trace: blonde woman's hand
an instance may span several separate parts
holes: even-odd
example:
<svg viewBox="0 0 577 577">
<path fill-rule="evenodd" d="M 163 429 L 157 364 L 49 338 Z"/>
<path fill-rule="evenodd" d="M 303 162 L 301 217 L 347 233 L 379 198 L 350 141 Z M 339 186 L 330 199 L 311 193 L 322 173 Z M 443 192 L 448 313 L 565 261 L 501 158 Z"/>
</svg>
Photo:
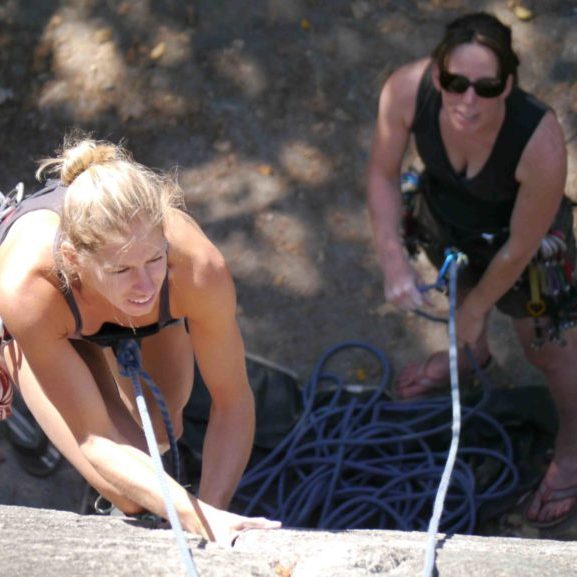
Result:
<svg viewBox="0 0 577 577">
<path fill-rule="evenodd" d="M 281 522 L 272 520 L 262 517 L 249 517 L 218 509 L 200 501 L 197 501 L 200 511 L 199 516 L 203 522 L 204 530 L 202 533 L 207 539 L 225 547 L 231 547 L 240 534 L 251 529 L 277 529 L 281 527 Z"/>
</svg>

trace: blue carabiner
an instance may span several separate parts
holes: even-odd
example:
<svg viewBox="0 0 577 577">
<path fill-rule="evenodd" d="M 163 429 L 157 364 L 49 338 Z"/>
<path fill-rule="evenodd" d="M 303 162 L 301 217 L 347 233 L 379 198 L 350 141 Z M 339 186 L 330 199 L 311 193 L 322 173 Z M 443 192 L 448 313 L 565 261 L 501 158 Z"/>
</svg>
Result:
<svg viewBox="0 0 577 577">
<path fill-rule="evenodd" d="M 448 282 L 448 274 L 452 262 L 456 260 L 459 267 L 465 266 L 467 264 L 468 260 L 465 254 L 454 248 L 447 248 L 445 251 L 445 260 L 438 273 L 435 283 L 426 285 L 422 285 L 418 287 L 420 292 L 425 292 L 431 289 L 436 289 L 443 293 L 446 290 Z"/>
</svg>

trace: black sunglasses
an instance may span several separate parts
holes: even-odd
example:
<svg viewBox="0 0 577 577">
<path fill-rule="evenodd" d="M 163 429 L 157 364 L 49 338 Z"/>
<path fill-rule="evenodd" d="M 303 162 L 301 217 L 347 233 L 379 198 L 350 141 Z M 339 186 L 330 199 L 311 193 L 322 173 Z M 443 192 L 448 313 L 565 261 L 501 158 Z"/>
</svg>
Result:
<svg viewBox="0 0 577 577">
<path fill-rule="evenodd" d="M 463 75 L 449 73 L 445 70 L 441 70 L 439 80 L 441 87 L 449 93 L 462 94 L 466 92 L 470 86 L 473 86 L 475 93 L 479 96 L 485 98 L 494 98 L 501 95 L 504 91 L 506 86 L 506 78 L 482 78 L 473 82 Z"/>
</svg>

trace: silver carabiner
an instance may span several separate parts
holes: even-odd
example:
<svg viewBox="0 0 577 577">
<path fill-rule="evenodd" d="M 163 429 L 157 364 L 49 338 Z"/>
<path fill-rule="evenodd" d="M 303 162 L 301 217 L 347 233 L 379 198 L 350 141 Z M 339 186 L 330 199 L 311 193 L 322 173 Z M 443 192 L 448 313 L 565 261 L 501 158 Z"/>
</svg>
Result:
<svg viewBox="0 0 577 577">
<path fill-rule="evenodd" d="M 22 201 L 24 194 L 24 184 L 20 181 L 10 192 L 6 194 L 0 193 L 0 221 L 7 215 Z"/>
</svg>

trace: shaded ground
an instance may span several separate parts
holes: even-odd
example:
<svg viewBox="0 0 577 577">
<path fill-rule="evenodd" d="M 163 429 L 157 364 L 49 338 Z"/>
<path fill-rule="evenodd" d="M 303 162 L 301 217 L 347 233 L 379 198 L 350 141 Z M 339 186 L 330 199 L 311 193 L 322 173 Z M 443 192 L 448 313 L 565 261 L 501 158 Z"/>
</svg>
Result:
<svg viewBox="0 0 577 577">
<path fill-rule="evenodd" d="M 577 195 L 577 11 L 573 3 L 561 0 L 527 2 L 535 17 L 527 22 L 517 19 L 504 0 L 482 1 L 448 0 L 244 0 L 163 1 L 6 0 L 0 7 L 0 189 L 6 191 L 21 179 L 31 191 L 36 160 L 51 153 L 61 142 L 64 133 L 76 127 L 92 131 L 99 137 L 125 141 L 139 161 L 161 169 L 177 168 L 191 212 L 225 254 L 237 283 L 240 321 L 248 350 L 291 368 L 306 380 L 323 351 L 343 341 L 357 338 L 383 348 L 395 370 L 408 360 L 445 346 L 444 328 L 418 318 L 406 317 L 383 304 L 381 278 L 371 244 L 364 195 L 364 174 L 379 88 L 385 76 L 400 64 L 428 53 L 441 34 L 444 24 L 463 11 L 490 9 L 511 26 L 522 62 L 521 83 L 554 106 L 566 131 L 570 155 L 570 194 Z M 76 509 L 81 491 L 58 491 L 70 479 L 65 469 L 44 482 L 23 476 L 10 455 L 1 468 L 0 502 Z M 497 361 L 505 370 L 504 382 L 521 384 L 541 382 L 538 376 L 522 363 L 507 320 L 495 315 L 491 336 Z M 424 260 L 418 264 L 426 277 L 434 275 Z"/>
</svg>

